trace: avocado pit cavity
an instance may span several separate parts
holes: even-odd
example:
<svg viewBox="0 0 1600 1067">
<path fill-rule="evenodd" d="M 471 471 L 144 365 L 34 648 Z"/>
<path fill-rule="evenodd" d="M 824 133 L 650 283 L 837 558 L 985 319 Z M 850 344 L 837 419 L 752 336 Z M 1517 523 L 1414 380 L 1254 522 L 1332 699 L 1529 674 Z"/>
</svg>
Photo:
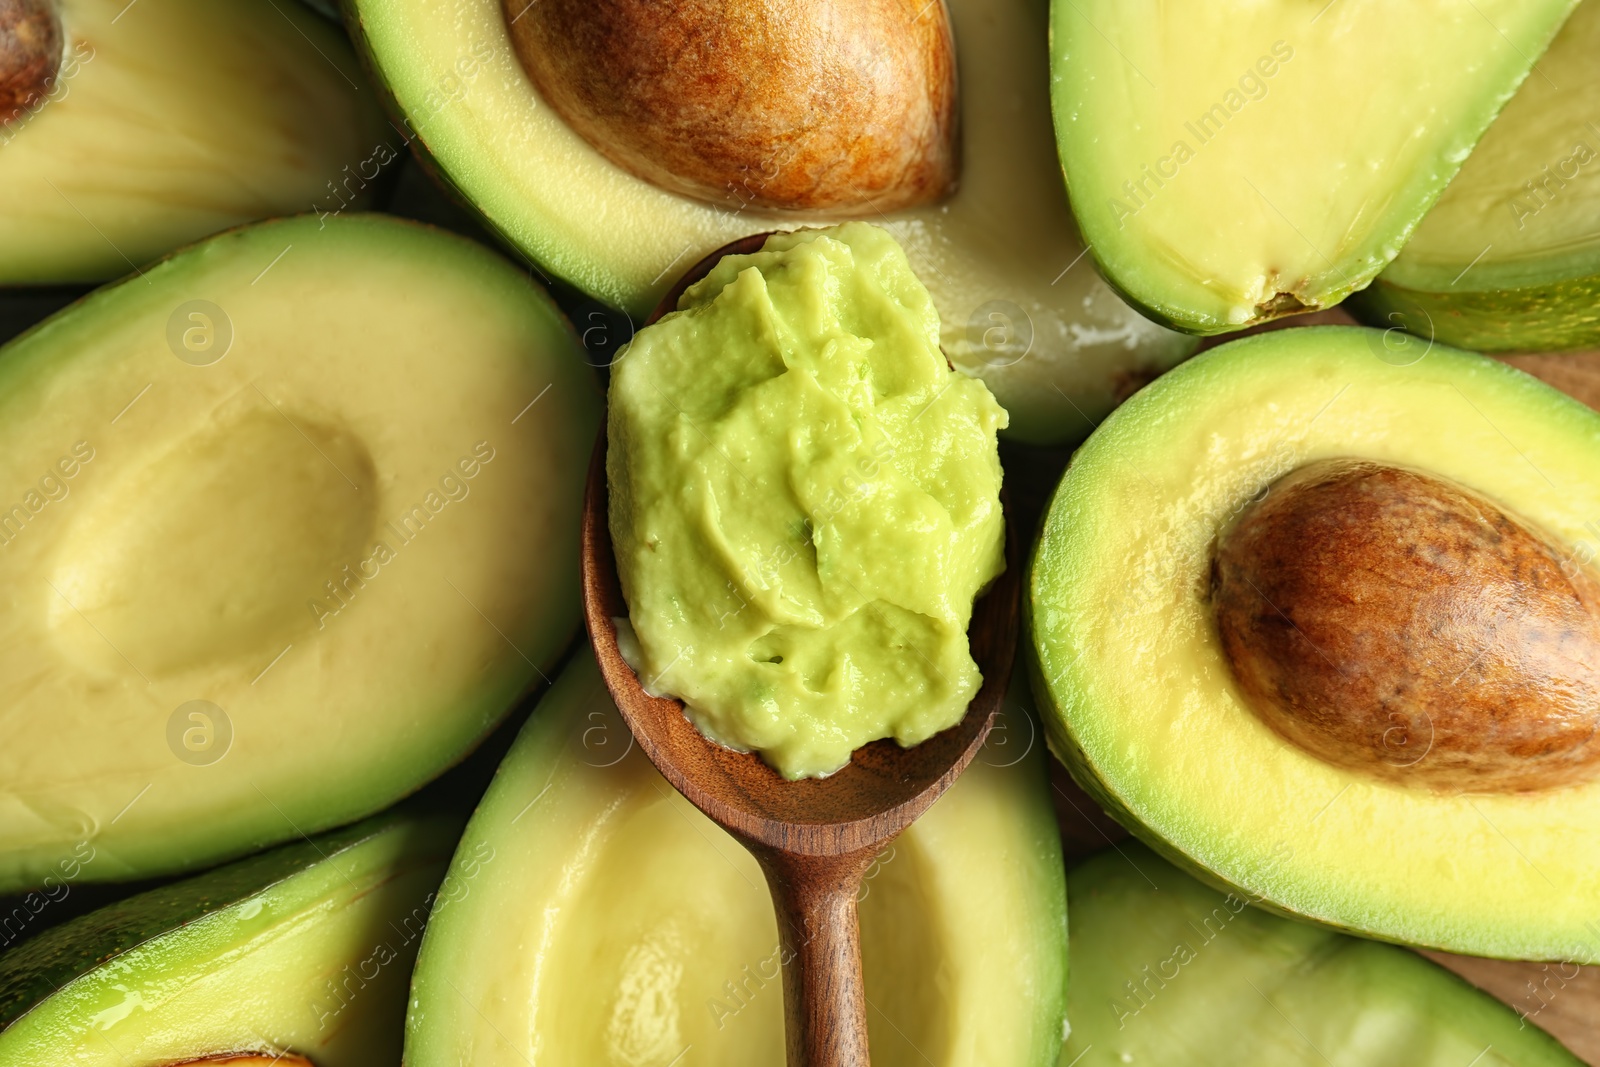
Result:
<svg viewBox="0 0 1600 1067">
<path fill-rule="evenodd" d="M 58 73 L 63 54 L 63 31 L 55 0 L 0 0 L 0 124 L 11 122 L 33 106 L 48 93 Z"/>
<path fill-rule="evenodd" d="M 574 130 L 613 162 L 667 190 L 717 203 L 821 213 L 860 210 L 869 204 L 884 212 L 938 200 L 953 190 L 956 179 L 956 82 L 953 40 L 943 0 L 841 0 L 823 5 L 796 0 L 678 0 L 669 4 L 631 0 L 503 0 L 514 49 L 542 96 Z"/>
<path fill-rule="evenodd" d="M 1212 571 L 1212 599 L 1223 648 L 1248 706 L 1278 734 L 1328 763 L 1390 781 L 1446 792 L 1526 792 L 1565 786 L 1591 777 L 1600 758 L 1600 586 L 1566 554 L 1487 500 L 1462 487 L 1415 471 L 1342 458 L 1311 463 L 1280 479 L 1220 537 Z"/>
</svg>

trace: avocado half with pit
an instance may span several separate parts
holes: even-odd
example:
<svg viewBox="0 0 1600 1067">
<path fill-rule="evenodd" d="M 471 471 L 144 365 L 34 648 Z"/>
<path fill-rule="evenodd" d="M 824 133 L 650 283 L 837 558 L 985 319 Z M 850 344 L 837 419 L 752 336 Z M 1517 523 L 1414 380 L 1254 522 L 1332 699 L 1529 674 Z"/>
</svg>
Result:
<svg viewBox="0 0 1600 1067">
<path fill-rule="evenodd" d="M 600 394 L 568 324 L 524 273 L 472 242 L 398 219 L 356 215 L 271 222 L 220 235 L 90 296 L 0 350 L 0 679 L 0 892 L 42 884 L 87 841 L 98 855 L 77 877 L 100 882 L 189 870 L 369 815 L 415 789 L 463 756 L 558 659 L 577 631 L 577 530 L 586 457 L 599 427 Z"/>
<path fill-rule="evenodd" d="M 1213 889 L 1187 876 L 1137 844 L 1127 843 L 1083 862 L 1068 874 L 1073 975 L 1069 1003 L 1072 1032 L 1060 1062 L 1081 1067 L 1120 1067 L 1127 1064 L 1215 1063 L 1243 1067 L 1577 1067 L 1581 1061 L 1511 1009 L 1413 952 L 1280 918 L 1250 905 L 1250 898 Z"/>
<path fill-rule="evenodd" d="M 1516 96 L 1507 105 L 1393 263 L 1351 304 L 1362 318 L 1377 326 L 1401 325 L 1420 336 L 1481 351 L 1545 351 L 1600 347 L 1600 108 L 1600 3 L 1591 0 L 1578 6 Z"/>
<path fill-rule="evenodd" d="M 471 869 L 493 865 L 468 893 L 441 897 L 430 918 L 414 981 L 404 1057 L 411 1067 L 523 1065 L 532 1062 L 743 1065 L 783 1062 L 782 960 L 768 888 L 748 852 L 673 790 L 637 748 L 587 651 L 575 657 L 524 728 L 468 827 L 449 877 L 466 881 Z M 1059 836 L 1051 808 L 1041 746 L 1033 745 L 1028 711 L 1009 703 L 998 735 L 942 799 L 876 859 L 860 894 L 861 943 L 874 1065 L 1051 1065 L 1061 1048 L 1066 994 L 1066 902 Z"/>
<path fill-rule="evenodd" d="M 1129 308 L 1095 275 L 1073 227 L 1049 128 L 1045 0 L 954 0 L 927 2 L 805 4 L 792 0 L 746 0 L 728 4 L 487 0 L 347 0 L 348 24 L 419 154 L 514 247 L 546 270 L 642 321 L 680 274 L 713 250 L 749 234 L 855 217 L 887 226 L 905 249 L 942 315 L 942 346 L 956 368 L 984 378 L 1011 416 L 1010 436 L 1035 443 L 1078 441 L 1131 390 L 1193 352 L 1196 342 L 1156 326 Z M 906 150 L 907 129 L 924 131 L 925 153 Z M 870 85 L 878 77 L 900 110 L 887 110 Z M 926 86 L 926 93 L 907 101 L 907 86 Z"/>
<path fill-rule="evenodd" d="M 1391 332 L 1354 327 L 1315 327 L 1269 333 L 1223 345 L 1157 381 L 1117 411 L 1078 452 L 1053 497 L 1032 561 L 1028 605 L 1038 693 L 1054 750 L 1107 810 L 1175 862 L 1276 909 L 1378 938 L 1487 957 L 1600 962 L 1600 775 L 1600 587 L 1591 566 L 1600 537 L 1600 413 L 1499 362 Z"/>
<path fill-rule="evenodd" d="M 453 817 L 388 814 L 349 828 L 282 847 L 190 879 L 142 893 L 51 929 L 0 956 L 0 1066 L 21 1067 L 43 1064 L 101 1065 L 225 1063 L 243 1067 L 358 1067 L 399 1061 L 409 975 L 435 895 L 465 895 L 472 885 L 455 878 L 440 887 L 461 827 Z"/>
<path fill-rule="evenodd" d="M 344 36 L 298 4 L 259 0 L 0 0 L 0 285 L 87 283 L 118 277 L 179 246 L 250 220 L 311 210 L 335 214 L 369 203 L 379 169 L 403 151 Z"/>
<path fill-rule="evenodd" d="M 1194 333 L 1217 335 L 1290 314 L 1328 308 L 1364 286 L 1391 261 L 1561 25 L 1577 0 L 1453 0 L 1405 9 L 1376 3 L 1054 0 L 1052 11 L 1053 107 L 1062 163 L 1080 229 L 1105 275 L 1120 292 L 1155 319 Z"/>
</svg>

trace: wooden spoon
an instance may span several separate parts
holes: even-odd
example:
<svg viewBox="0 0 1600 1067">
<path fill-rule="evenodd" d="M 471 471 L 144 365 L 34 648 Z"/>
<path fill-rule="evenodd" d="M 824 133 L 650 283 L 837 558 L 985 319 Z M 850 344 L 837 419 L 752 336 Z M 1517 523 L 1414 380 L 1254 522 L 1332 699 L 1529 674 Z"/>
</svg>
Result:
<svg viewBox="0 0 1600 1067">
<path fill-rule="evenodd" d="M 615 619 L 626 616 L 607 522 L 606 441 L 602 430 L 589 470 L 581 535 L 583 600 L 586 622 L 599 666 L 612 696 L 646 756 L 688 800 L 747 847 L 765 872 L 778 917 L 789 1067 L 865 1067 L 869 1060 L 856 902 L 864 874 L 877 855 L 937 799 L 969 763 L 985 739 L 1009 678 L 1017 634 L 1019 554 L 1013 525 L 1007 521 L 1006 570 L 975 605 L 969 632 L 971 651 L 984 679 L 962 722 L 910 749 L 884 739 L 857 750 L 846 767 L 826 778 L 786 781 L 756 755 L 735 752 L 708 741 L 687 719 L 680 701 L 649 696 L 618 650 Z M 648 322 L 674 309 L 684 289 L 707 274 L 723 255 L 756 251 L 769 235 L 763 234 L 732 243 L 699 263 L 669 292 Z"/>
</svg>

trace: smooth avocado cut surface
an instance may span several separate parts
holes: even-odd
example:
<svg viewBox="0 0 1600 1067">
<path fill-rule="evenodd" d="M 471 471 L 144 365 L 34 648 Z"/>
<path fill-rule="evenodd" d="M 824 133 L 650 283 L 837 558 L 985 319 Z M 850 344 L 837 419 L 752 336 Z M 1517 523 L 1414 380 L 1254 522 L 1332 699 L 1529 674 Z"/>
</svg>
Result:
<svg viewBox="0 0 1600 1067">
<path fill-rule="evenodd" d="M 1131 390 L 1193 352 L 1196 342 L 1156 326 L 1126 306 L 1094 272 L 1073 227 L 1050 131 L 1045 44 L 1047 13 L 1043 0 L 949 0 L 959 73 L 962 155 L 958 191 L 942 202 L 886 215 L 866 208 L 855 216 L 887 227 L 907 250 L 914 269 L 932 293 L 943 323 L 940 344 L 958 370 L 984 378 L 1011 416 L 1010 437 L 1042 443 L 1078 441 Z M 550 271 L 642 321 L 677 278 L 700 259 L 733 239 L 817 222 L 803 215 L 764 213 L 741 203 L 715 204 L 666 191 L 609 161 L 542 100 L 513 49 L 501 0 L 352 0 L 350 29 L 435 168 L 511 243 Z"/>
<path fill-rule="evenodd" d="M 302 1057 L 319 1067 L 355 1067 L 399 1061 L 409 975 L 434 896 L 456 891 L 453 882 L 440 886 L 461 826 L 455 818 L 386 815 L 359 825 L 300 842 L 120 901 L 45 932 L 0 957 L 0 1063 L 6 1067 L 173 1064 L 230 1055 L 293 1063 Z"/>
<path fill-rule="evenodd" d="M 621 1063 L 737 1065 L 781 1063 L 784 1056 L 782 962 L 769 892 L 750 854 L 672 790 L 635 746 L 588 653 L 573 660 L 524 728 L 467 829 L 449 876 L 463 891 L 442 896 L 430 919 L 414 981 L 404 1057 L 414 1067 Z M 1025 748 L 1026 712 L 1016 710 L 1016 745 L 987 748 L 945 795 L 869 869 L 859 902 L 872 1063 L 884 1065 L 1054 1065 L 1062 1037 L 1066 989 L 1066 911 L 1060 847 L 1039 747 Z"/>
<path fill-rule="evenodd" d="M 1301 650 L 1298 677 L 1359 683 L 1380 676 L 1394 685 L 1375 706 L 1337 707 L 1308 723 L 1347 727 L 1377 717 L 1376 752 L 1349 747 L 1347 765 L 1316 756 L 1258 715 L 1219 636 L 1214 564 L 1243 522 L 1284 500 L 1291 481 L 1325 461 L 1356 461 L 1419 472 L 1491 503 L 1546 539 L 1550 554 L 1522 557 L 1550 597 L 1569 579 L 1590 590 L 1600 492 L 1600 414 L 1505 364 L 1392 332 L 1317 326 L 1238 340 L 1208 353 L 1130 399 L 1078 452 L 1051 503 L 1032 562 L 1027 602 L 1038 693 L 1053 747 L 1104 807 L 1172 860 L 1281 911 L 1388 940 L 1495 958 L 1600 961 L 1600 855 L 1590 846 L 1600 820 L 1600 783 L 1591 772 L 1564 786 L 1503 785 L 1519 756 L 1491 749 L 1516 733 L 1451 719 L 1523 662 L 1546 662 L 1536 632 L 1521 646 L 1524 600 L 1537 593 L 1499 575 L 1453 600 L 1415 601 L 1416 620 L 1438 619 L 1439 643 L 1415 645 L 1411 626 L 1346 615 L 1348 641 L 1307 606 L 1261 595 L 1255 615 Z M 1420 528 L 1388 537 L 1423 577 L 1467 550 Z M 1408 712 L 1441 660 L 1459 664 L 1460 701 L 1440 699 L 1435 725 Z M 1473 756 L 1478 743 L 1488 780 L 1440 764 Z M 1395 582 L 1360 587 L 1378 601 L 1407 603 Z M 1593 662 L 1574 626 L 1571 664 Z M 1343 568 L 1357 583 L 1373 572 L 1354 556 Z M 1357 520 L 1334 547 L 1357 544 L 1367 524 Z M 1505 625 L 1459 628 L 1503 613 Z M 1457 516 L 1449 529 L 1475 529 Z M 1449 695 L 1448 675 L 1434 689 Z"/>
<path fill-rule="evenodd" d="M 636 650 L 629 660 L 652 691 L 679 697 L 699 731 L 719 743 L 759 754 L 788 779 L 829 775 L 848 764 L 853 750 L 886 736 L 909 748 L 960 722 L 982 681 L 967 636 L 975 597 L 1006 567 L 997 432 L 1007 417 L 983 383 L 953 371 L 938 348 L 938 313 L 891 235 L 869 223 L 850 224 L 773 236 L 754 254 L 725 257 L 681 298 L 677 311 L 640 331 L 611 369 L 606 458 L 610 529 Z"/>
<path fill-rule="evenodd" d="M 1413 952 L 1278 917 L 1251 905 L 1249 898 L 1209 888 L 1130 842 L 1089 859 L 1068 874 L 1072 918 L 1069 1017 L 1072 1032 L 1059 1063 L 1089 1067 L 1159 1067 L 1174 1064 L 1225 1064 L 1244 1067 L 1575 1067 L 1582 1063 L 1542 1030 L 1525 1024 L 1514 1011 Z"/>
<path fill-rule="evenodd" d="M 1590 0 L 1572 14 L 1515 97 L 1509 102 L 1396 259 L 1357 303 L 1357 311 L 1376 325 L 1402 325 L 1418 335 L 1481 351 L 1578 349 L 1600 345 L 1600 107 L 1600 4 Z"/>
<path fill-rule="evenodd" d="M 62 0 L 39 5 L 55 9 L 64 52 L 54 83 L 0 129 L 0 285 L 98 282 L 125 274 L 180 245 L 251 220 L 312 210 L 338 212 L 367 204 L 378 169 L 401 151 L 342 33 L 297 4 L 260 0 L 139 0 Z"/>
<path fill-rule="evenodd" d="M 585 461 L 599 424 L 599 393 L 568 325 L 521 271 L 466 240 L 385 217 L 354 215 L 324 221 L 308 216 L 225 233 L 87 298 L 0 350 L 0 678 L 0 891 L 42 884 L 86 841 L 97 854 L 75 877 L 102 882 L 191 869 L 362 817 L 412 791 L 462 756 L 559 657 L 577 628 L 577 527 Z"/>
<path fill-rule="evenodd" d="M 1155 319 L 1201 335 L 1226 332 L 1292 313 L 1329 307 L 1366 284 L 1390 262 L 1559 27 L 1576 0 L 1437 0 L 1401 8 L 1375 0 L 1322 4 L 1297 0 L 1157 3 L 1152 0 L 1055 0 L 1052 11 L 1053 104 L 1061 158 L 1079 226 L 1102 270 L 1117 289 Z"/>
</svg>

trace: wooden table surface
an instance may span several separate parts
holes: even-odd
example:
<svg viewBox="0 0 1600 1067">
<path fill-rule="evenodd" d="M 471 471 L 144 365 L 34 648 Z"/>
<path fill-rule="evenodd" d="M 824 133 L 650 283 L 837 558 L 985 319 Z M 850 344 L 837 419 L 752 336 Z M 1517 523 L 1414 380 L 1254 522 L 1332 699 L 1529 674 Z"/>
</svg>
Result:
<svg viewBox="0 0 1600 1067">
<path fill-rule="evenodd" d="M 1466 957 L 1425 950 L 1421 952 L 1526 1015 L 1527 1021 L 1552 1033 L 1587 1064 L 1600 1067 L 1600 966 L 1513 962 Z M 1051 761 L 1056 804 L 1068 865 L 1128 834 L 1102 811 L 1076 786 L 1059 763 Z M 1501 358 L 1600 410 L 1600 350 L 1582 353 L 1513 355 Z M 1044 504 L 1041 494 L 1053 487 L 1053 478 L 1040 469 L 1029 469 L 1014 493 L 1026 499 L 1019 513 Z M 1269 329 L 1318 323 L 1347 324 L 1354 322 L 1344 311 L 1336 310 L 1270 324 Z M 1227 341 L 1231 336 L 1208 342 L 1206 348 Z M 1064 452 L 1054 457 L 1064 465 Z"/>
</svg>

